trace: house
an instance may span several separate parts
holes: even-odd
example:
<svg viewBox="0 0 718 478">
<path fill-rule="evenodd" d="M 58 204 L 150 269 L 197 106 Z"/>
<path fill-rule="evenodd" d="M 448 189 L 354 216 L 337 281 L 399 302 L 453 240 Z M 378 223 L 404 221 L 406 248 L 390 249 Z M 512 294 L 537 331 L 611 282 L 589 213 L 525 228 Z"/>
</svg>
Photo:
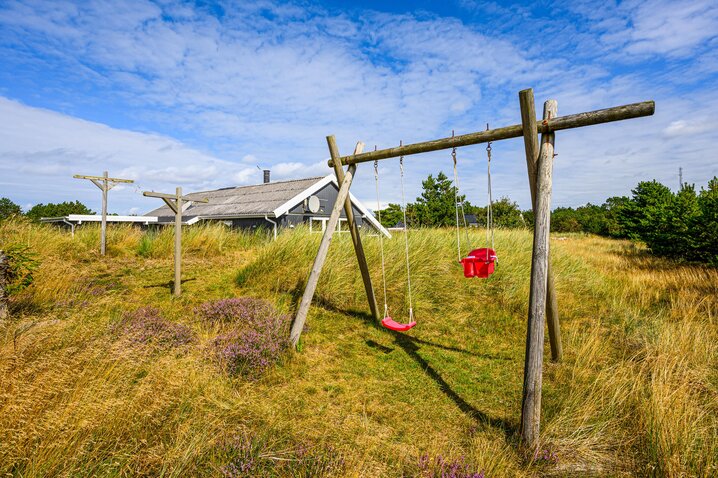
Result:
<svg viewBox="0 0 718 478">
<path fill-rule="evenodd" d="M 75 227 L 84 223 L 100 223 L 102 219 L 101 215 L 70 214 L 62 217 L 44 217 L 40 219 L 40 222 L 58 224 L 64 227 L 69 227 L 74 237 Z M 143 226 L 147 226 L 158 222 L 156 217 L 107 215 L 106 220 L 107 223 L 129 223 Z"/>
<path fill-rule="evenodd" d="M 272 227 L 276 237 L 277 227 L 293 227 L 299 224 L 307 224 L 311 232 L 320 232 L 325 230 L 330 214 L 338 193 L 338 184 L 333 174 L 321 177 L 285 181 L 269 182 L 268 174 L 265 174 L 265 183 L 256 185 L 233 187 L 187 194 L 190 200 L 183 210 L 183 220 L 185 224 L 190 225 L 203 221 L 219 221 L 231 227 L 249 228 Z M 370 211 L 350 193 L 354 214 L 357 224 L 362 229 L 368 227 L 389 237 L 389 233 L 376 219 Z M 166 205 L 146 213 L 145 217 L 156 217 L 158 224 L 174 224 L 174 213 Z M 337 231 L 347 233 L 346 215 L 342 209 Z M 208 203 L 191 203 L 192 198 L 208 198 Z"/>
<path fill-rule="evenodd" d="M 466 224 L 470 227 L 478 227 L 479 225 L 476 215 L 472 214 L 467 214 L 463 217 L 465 217 Z"/>
</svg>

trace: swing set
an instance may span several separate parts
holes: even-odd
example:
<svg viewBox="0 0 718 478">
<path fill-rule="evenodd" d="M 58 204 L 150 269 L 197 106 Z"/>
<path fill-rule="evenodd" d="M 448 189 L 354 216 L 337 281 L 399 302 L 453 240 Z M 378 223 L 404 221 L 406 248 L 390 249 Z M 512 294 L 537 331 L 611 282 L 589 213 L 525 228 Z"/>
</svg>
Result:
<svg viewBox="0 0 718 478">
<path fill-rule="evenodd" d="M 491 161 L 491 141 L 486 147 L 487 155 L 488 198 L 486 222 L 487 247 L 470 250 L 466 258 L 462 258 L 459 213 L 460 212 L 466 235 L 466 243 L 469 244 L 468 226 L 466 220 L 463 201 L 460 201 L 460 189 L 457 162 L 456 147 L 452 149 L 453 170 L 454 176 L 455 219 L 458 262 L 463 265 L 464 276 L 468 278 L 476 277 L 487 278 L 495 271 L 495 266 L 498 261 L 494 247 L 494 238 L 490 165 Z M 405 242 L 405 252 L 409 321 L 405 323 L 399 323 L 390 316 L 387 299 L 384 246 L 383 234 L 379 234 L 382 284 L 383 288 L 384 312 L 381 323 L 385 328 L 400 332 L 406 332 L 418 324 L 414 317 L 411 284 L 411 275 L 409 253 L 409 247 L 404 179 L 404 156 L 399 159 L 403 219 L 402 226 Z M 379 180 L 378 160 L 374 160 L 374 173 L 376 193 L 376 209 L 379 222 L 381 223 L 381 206 Z"/>
<path fill-rule="evenodd" d="M 656 103 L 649 101 L 559 117 L 555 99 L 544 102 L 543 120 L 537 120 L 532 88 L 518 92 L 522 123 L 514 125 L 472 133 L 433 140 L 363 153 L 363 143 L 358 143 L 353 155 L 340 156 L 334 136 L 327 136 L 327 142 L 331 158 L 328 163 L 334 170 L 340 188 L 316 256 L 290 334 L 290 339 L 296 347 L 300 338 L 337 223 L 343 209 L 347 220 L 372 316 L 386 328 L 398 332 L 406 332 L 416 326 L 411 289 L 411 276 L 409 260 L 409 246 L 404 188 L 404 157 L 415 154 L 451 149 L 454 166 L 454 182 L 458 260 L 462 264 L 465 277 L 487 278 L 495 271 L 497 256 L 494 248 L 491 185 L 491 142 L 523 136 L 534 217 L 534 228 L 522 404 L 520 429 L 522 441 L 527 447 L 537 449 L 539 442 L 544 335 L 544 321 L 548 326 L 552 360 L 561 361 L 562 349 L 556 295 L 549 257 L 550 210 L 555 133 L 559 131 L 653 115 Z M 373 161 L 377 194 L 377 212 L 380 207 L 378 161 L 399 157 L 401 180 L 403 223 L 407 275 L 408 321 L 401 324 L 390 317 L 387 302 L 383 238 L 380 233 L 381 266 L 384 295 L 384 312 L 380 315 L 358 227 L 354 218 L 349 192 L 358 164 Z M 463 205 L 460 201 L 456 147 L 487 143 L 488 202 L 487 207 L 487 247 L 472 250 L 463 258 L 461 251 L 459 211 L 466 227 Z"/>
</svg>

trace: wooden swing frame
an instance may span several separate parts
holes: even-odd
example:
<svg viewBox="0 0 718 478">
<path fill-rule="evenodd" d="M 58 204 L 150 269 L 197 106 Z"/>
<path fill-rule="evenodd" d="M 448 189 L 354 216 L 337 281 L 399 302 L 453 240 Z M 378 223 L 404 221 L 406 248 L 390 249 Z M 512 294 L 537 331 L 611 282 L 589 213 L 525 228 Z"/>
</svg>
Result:
<svg viewBox="0 0 718 478">
<path fill-rule="evenodd" d="M 534 231 L 522 402 L 521 424 L 520 428 L 522 441 L 529 449 L 536 449 L 539 443 L 544 333 L 544 320 L 548 326 L 552 361 L 560 361 L 563 355 L 556 295 L 549 256 L 550 210 L 551 202 L 555 131 L 654 115 L 655 101 L 649 101 L 559 117 L 556 99 L 544 102 L 543 120 L 537 122 L 533 89 L 519 91 L 519 101 L 522 124 L 363 153 L 364 143 L 358 143 L 353 155 L 340 156 L 334 135 L 326 137 L 331 158 L 327 165 L 333 168 L 339 185 L 339 191 L 317 253 L 291 330 L 290 339 L 294 346 L 298 344 L 328 251 L 343 207 L 350 231 L 372 316 L 377 321 L 381 320 L 358 227 L 354 219 L 349 190 L 359 163 L 386 159 L 519 137 L 523 136 L 534 217 Z"/>
</svg>

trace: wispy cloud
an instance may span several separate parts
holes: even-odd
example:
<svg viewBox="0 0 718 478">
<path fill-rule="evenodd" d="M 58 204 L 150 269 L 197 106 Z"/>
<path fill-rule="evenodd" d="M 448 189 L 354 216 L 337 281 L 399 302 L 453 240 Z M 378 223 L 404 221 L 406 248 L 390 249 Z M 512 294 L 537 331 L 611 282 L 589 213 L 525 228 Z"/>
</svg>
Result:
<svg viewBox="0 0 718 478">
<path fill-rule="evenodd" d="M 716 56 L 708 46 L 715 38 L 716 5 L 700 0 L 673 3 L 670 9 L 656 0 L 628 2 L 597 8 L 595 2 L 558 6 L 559 14 L 549 15 L 532 8 L 462 0 L 464 9 L 476 15 L 462 19 L 423 14 L 396 14 L 356 9 L 338 13 L 313 5 L 269 1 L 226 3 L 211 9 L 182 3 L 124 2 L 5 2 L 0 9 L 0 51 L 9 61 L 0 71 L 0 93 L 11 99 L 0 102 L 0 119 L 6 126 L 0 146 L 0 169 L 8 171 L 3 188 L 22 201 L 51 200 L 62 192 L 72 198 L 77 186 L 65 176 L 83 168 L 130 175 L 153 187 L 203 189 L 259 180 L 256 164 L 272 168 L 275 179 L 327 173 L 325 134 L 336 134 L 342 151 L 350 151 L 358 139 L 380 147 L 470 131 L 519 122 L 516 91 L 535 85 L 537 98 L 556 97 L 564 114 L 655 97 L 659 103 L 657 117 L 635 125 L 598 128 L 559 135 L 556 204 L 575 204 L 624 192 L 648 173 L 665 180 L 673 174 L 674 163 L 662 159 L 666 142 L 675 146 L 685 132 L 692 132 L 697 146 L 682 159 L 694 169 L 698 182 L 715 171 L 704 158 L 716 133 L 701 129 L 693 112 L 714 100 L 707 89 L 691 85 L 691 99 L 663 103 L 683 94 L 687 70 L 711 79 L 718 71 Z M 528 195 L 520 140 L 496 145 L 495 189 L 528 205 Z M 485 195 L 485 160 L 479 147 L 461 152 L 463 181 L 472 201 L 481 203 Z M 406 181 L 412 196 L 418 193 L 421 178 L 451 166 L 448 154 L 436 154 L 411 162 Z M 355 191 L 360 198 L 372 199 L 372 176 L 367 168 L 360 169 Z M 37 171 L 48 186 L 40 193 L 16 187 Z M 395 184 L 399 179 L 396 164 L 383 163 L 382 180 Z M 117 202 L 126 210 L 136 206 L 136 198 L 130 196 Z M 398 201 L 397 188 L 388 188 L 383 201 Z"/>
</svg>

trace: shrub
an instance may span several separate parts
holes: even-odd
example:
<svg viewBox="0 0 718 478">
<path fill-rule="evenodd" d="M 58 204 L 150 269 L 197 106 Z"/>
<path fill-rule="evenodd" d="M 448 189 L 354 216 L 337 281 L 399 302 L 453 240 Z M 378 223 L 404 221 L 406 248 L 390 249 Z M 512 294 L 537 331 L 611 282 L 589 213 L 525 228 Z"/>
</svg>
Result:
<svg viewBox="0 0 718 478">
<path fill-rule="evenodd" d="M 283 447 L 283 450 L 274 450 L 266 439 L 244 433 L 236 435 L 225 441 L 220 450 L 227 460 L 227 464 L 221 467 L 220 471 L 225 478 L 234 478 L 254 476 L 286 476 L 327 477 L 340 476 L 344 468 L 344 456 L 331 446 L 324 448 L 314 446 L 310 443 L 304 442 L 294 446 Z"/>
<path fill-rule="evenodd" d="M 259 376 L 280 359 L 289 346 L 288 331 L 289 317 L 278 313 L 270 303 L 259 299 L 244 298 L 226 299 L 209 302 L 199 306 L 196 310 L 201 319 L 212 324 L 223 323 L 231 324 L 228 331 L 217 336 L 210 344 L 211 354 L 230 375 L 242 375 L 249 378 L 255 378 Z"/>
<path fill-rule="evenodd" d="M 171 322 L 164 318 L 158 309 L 151 307 L 142 307 L 132 312 L 126 313 L 120 323 L 114 326 L 113 330 L 120 333 L 125 339 L 134 344 L 152 347 L 159 349 L 171 349 L 185 345 L 193 341 L 194 337 L 190 328 L 185 325 Z"/>
<path fill-rule="evenodd" d="M 4 289 L 8 296 L 21 291 L 30 285 L 34 280 L 33 274 L 39 265 L 35 254 L 28 246 L 20 245 L 11 245 L 3 251 L 0 251 L 0 255 L 6 256 L 6 263 L 0 266 L 0 276 L 0 280 L 4 285 Z"/>
<path fill-rule="evenodd" d="M 10 198 L 3 197 L 0 200 L 0 220 L 7 219 L 16 216 L 20 216 L 22 213 L 21 207 L 9 199 Z"/>
<path fill-rule="evenodd" d="M 92 211 L 79 201 L 75 201 L 73 202 L 52 203 L 44 204 L 37 204 L 27 211 L 26 216 L 34 221 L 38 221 L 43 217 L 59 217 L 66 216 L 70 214 L 80 214 L 91 215 L 95 213 Z"/>
<path fill-rule="evenodd" d="M 426 453 L 420 457 L 418 462 L 419 474 L 422 478 L 484 478 L 485 475 L 483 471 L 479 472 L 471 471 L 471 467 L 466 463 L 464 457 L 461 457 L 457 460 L 446 460 L 442 455 L 436 456 L 433 461 Z"/>
<path fill-rule="evenodd" d="M 275 314 L 275 311 L 271 304 L 264 300 L 245 297 L 240 298 L 235 298 L 223 299 L 207 302 L 199 306 L 195 309 L 195 313 L 204 321 L 210 323 L 225 323 L 235 321 L 240 321 L 250 323 L 254 322 L 264 316 Z"/>
</svg>

